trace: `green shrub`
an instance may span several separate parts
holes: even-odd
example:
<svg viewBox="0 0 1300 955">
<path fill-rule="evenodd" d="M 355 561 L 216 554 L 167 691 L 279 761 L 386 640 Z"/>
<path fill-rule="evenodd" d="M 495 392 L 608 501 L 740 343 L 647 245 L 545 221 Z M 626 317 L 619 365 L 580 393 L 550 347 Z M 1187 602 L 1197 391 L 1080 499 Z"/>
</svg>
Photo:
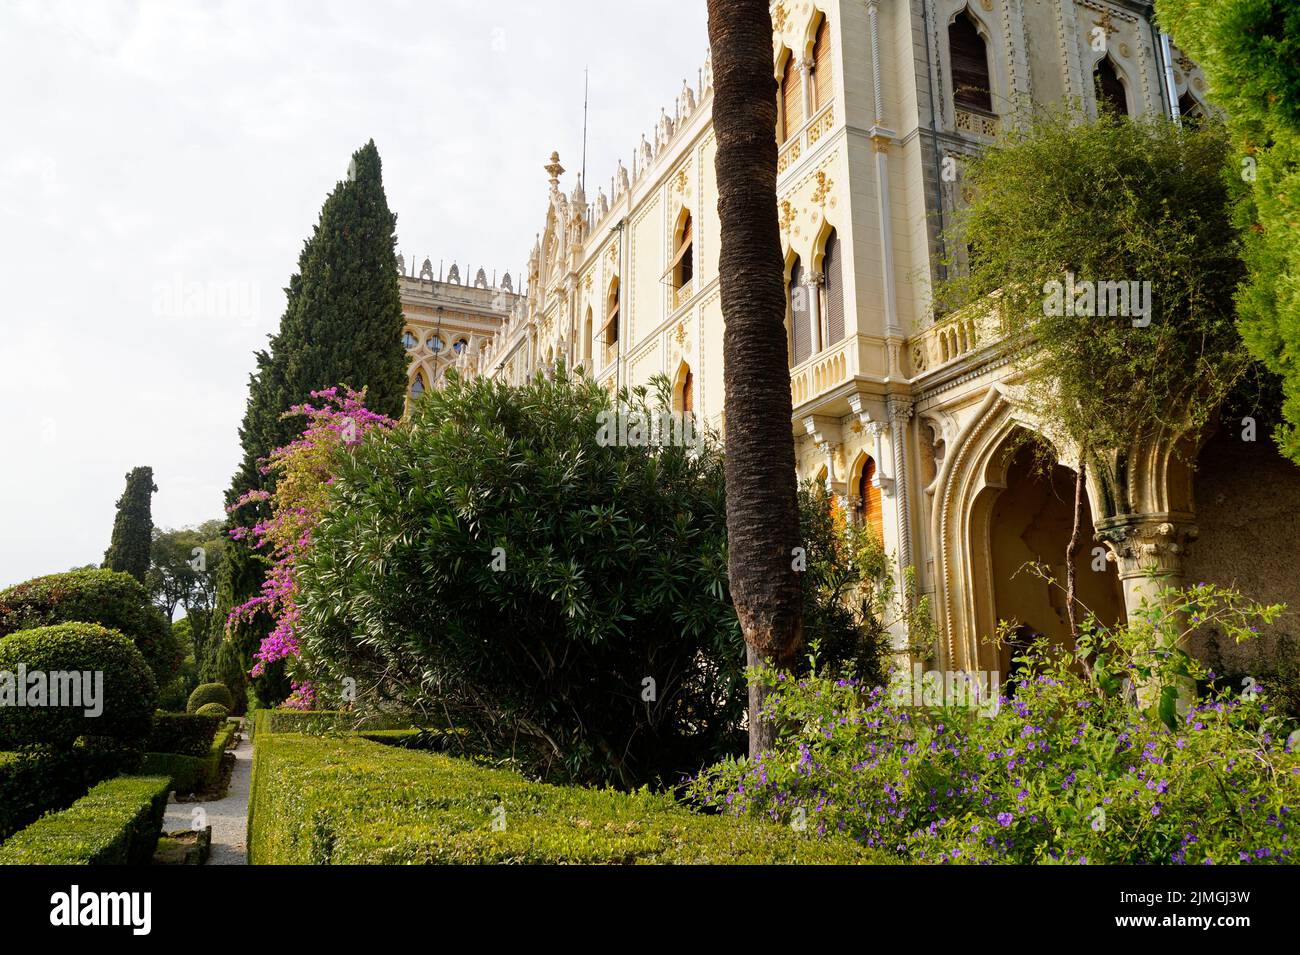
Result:
<svg viewBox="0 0 1300 955">
<path fill-rule="evenodd" d="M 191 695 L 187 704 L 187 711 L 192 714 L 197 712 L 199 708 L 208 703 L 218 703 L 225 707 L 228 713 L 233 708 L 234 703 L 229 689 L 223 683 L 205 683 L 197 687 Z"/>
<path fill-rule="evenodd" d="M 145 588 L 129 574 L 103 570 L 80 570 L 38 578 L 0 591 L 0 639 L 22 630 L 69 622 L 95 623 L 120 632 L 130 639 L 142 653 L 158 684 L 165 685 L 179 673 L 184 654 L 170 635 L 170 627 L 163 615 L 152 603 Z"/>
<path fill-rule="evenodd" d="M 1230 592 L 1204 584 L 1182 593 L 1170 591 L 1111 631 L 1086 622 L 1076 652 L 1052 652 L 1045 640 L 1016 659 L 1027 668 L 1005 697 L 986 694 L 974 705 L 941 705 L 943 690 L 901 682 L 896 693 L 820 676 L 800 680 L 768 672 L 770 714 L 779 728 L 777 746 L 758 760 L 727 760 L 696 779 L 690 790 L 708 806 L 744 816 L 786 820 L 801 812 L 811 830 L 847 834 L 916 862 L 1154 864 L 1294 862 L 1300 824 L 1300 755 L 1286 742 L 1295 725 L 1276 716 L 1265 695 L 1216 694 L 1178 714 L 1178 690 L 1201 673 L 1195 661 L 1177 647 L 1186 623 L 1220 626 L 1235 639 L 1247 638 L 1251 621 L 1272 621 L 1281 608 L 1250 606 Z M 1129 697 L 1128 679 L 1143 684 L 1143 707 Z"/>
<path fill-rule="evenodd" d="M 223 640 L 216 652 L 215 664 L 218 681 L 224 684 L 230 692 L 232 701 L 230 711 L 233 715 L 240 716 L 246 712 L 249 686 L 248 667 L 242 657 L 236 644 L 230 640 Z"/>
<path fill-rule="evenodd" d="M 106 737 L 128 746 L 142 742 L 151 729 L 156 693 L 154 678 L 139 650 L 124 636 L 96 624 L 70 623 L 18 632 L 0 641 L 0 702 L 7 687 L 11 697 L 7 705 L 0 705 L 0 750 L 35 745 L 69 746 L 80 736 Z M 63 705 L 13 706 L 14 678 L 22 666 L 28 675 L 27 697 L 32 695 L 32 674 L 41 672 L 49 686 L 48 701 L 53 703 L 57 685 Z M 92 693 L 102 690 L 98 715 L 87 716 L 90 701 L 81 697 L 81 679 L 74 680 L 76 706 L 67 705 L 67 690 L 55 677 L 56 670 L 65 673 L 93 673 Z"/>
<path fill-rule="evenodd" d="M 44 817 L 16 834 L 0 847 L 0 865 L 144 865 L 150 862 L 158 839 L 171 782 L 165 777 L 140 777 L 124 776 L 101 783 L 67 809 Z"/>
<path fill-rule="evenodd" d="M 811 838 L 786 826 L 696 814 L 660 794 L 560 787 L 528 781 L 518 775 L 435 754 L 386 746 L 354 737 L 313 737 L 291 734 L 263 734 L 256 741 L 250 811 L 249 861 L 254 864 L 737 863 L 859 863 L 879 861 L 879 856 L 847 840 Z"/>
<path fill-rule="evenodd" d="M 340 458 L 328 505 L 313 533 L 313 546 L 297 565 L 304 669 L 320 692 L 353 677 L 364 702 L 372 685 L 414 711 L 429 707 L 477 730 L 485 749 L 508 753 L 541 776 L 632 785 L 653 781 L 671 785 L 721 753 L 743 748 L 744 647 L 728 588 L 724 466 L 717 436 L 666 443 L 606 441 L 618 415 L 656 422 L 666 405 L 667 381 L 623 396 L 617 407 L 599 385 L 564 372 L 517 387 L 486 379 L 456 379 L 416 404 L 409 426 L 374 432 Z M 842 628 L 845 618 L 810 615 L 809 640 L 821 620 Z M 815 600 L 835 599 L 816 587 Z"/>
<path fill-rule="evenodd" d="M 184 752 L 152 751 L 144 755 L 141 772 L 151 775 L 167 776 L 172 779 L 174 791 L 182 795 L 211 790 L 220 780 L 222 758 L 236 731 L 235 723 L 221 722 L 199 751 L 193 744 Z M 194 715 L 190 719 L 216 722 L 213 717 Z"/>
<path fill-rule="evenodd" d="M 158 707 L 160 711 L 172 713 L 185 713 L 188 696 L 184 677 L 178 677 L 159 690 L 158 701 Z"/>
<path fill-rule="evenodd" d="M 318 710 L 310 711 L 280 709 L 276 710 L 258 710 L 253 717 L 254 732 L 271 734 L 282 733 L 317 734 L 359 731 L 410 730 L 414 721 L 410 715 L 363 713 Z"/>
<path fill-rule="evenodd" d="M 205 755 L 209 750 L 216 732 L 225 718 L 210 714 L 196 713 L 190 714 L 156 713 L 153 728 L 146 745 L 147 751 L 158 753 L 174 753 L 195 756 Z"/>
<path fill-rule="evenodd" d="M 221 703 L 211 702 L 202 705 L 194 712 L 198 715 L 212 717 L 216 717 L 223 721 L 229 717 L 229 709 Z"/>
</svg>

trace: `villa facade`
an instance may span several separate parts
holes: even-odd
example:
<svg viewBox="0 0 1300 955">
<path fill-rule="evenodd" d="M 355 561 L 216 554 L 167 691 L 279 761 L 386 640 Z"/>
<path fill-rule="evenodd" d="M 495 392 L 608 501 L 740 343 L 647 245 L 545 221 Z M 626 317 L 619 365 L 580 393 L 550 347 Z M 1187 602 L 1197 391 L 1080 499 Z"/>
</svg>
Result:
<svg viewBox="0 0 1300 955">
<path fill-rule="evenodd" d="M 1059 640 L 1069 640 L 1063 595 L 1021 568 L 1036 559 L 1064 580 L 1076 456 L 1058 441 L 1059 467 L 1045 476 L 1016 451 L 1018 432 L 1043 430 L 1018 397 L 1015 368 L 992 327 L 978 318 L 934 316 L 929 289 L 947 262 L 963 259 L 944 247 L 944 231 L 962 202 L 961 159 L 981 150 L 1019 110 L 1070 101 L 1094 115 L 1104 102 L 1130 116 L 1200 112 L 1205 89 L 1202 73 L 1154 25 L 1150 4 L 1131 0 L 781 0 L 773 4 L 773 69 L 778 85 L 778 206 L 787 282 L 792 414 L 799 476 L 824 481 L 849 516 L 876 527 L 900 568 L 914 568 L 918 590 L 931 601 L 941 637 L 920 654 L 940 668 L 1007 671 L 1007 652 L 988 641 L 1001 619 Z M 518 382 L 563 360 L 614 390 L 664 375 L 672 382 L 674 407 L 725 430 L 717 200 L 710 63 L 706 61 L 606 182 L 569 181 L 558 154 L 546 162 L 545 216 L 517 292 L 510 280 L 465 282 L 403 277 L 414 391 L 436 385 L 447 368 Z M 1126 449 L 1099 480 L 1089 480 L 1089 515 L 1097 534 L 1078 553 L 1081 599 L 1103 618 L 1122 619 L 1150 589 L 1147 570 L 1237 584 L 1256 597 L 1300 604 L 1298 474 L 1263 441 L 1248 447 L 1224 430 L 1206 443 L 1176 438 Z M 1227 494 L 1238 496 L 1231 506 L 1270 527 L 1251 538 L 1267 555 L 1253 561 L 1234 542 L 1241 521 L 1224 518 Z M 1234 477 L 1244 466 L 1280 496 L 1276 507 Z M 1207 448 L 1223 462 L 1212 474 L 1194 464 Z"/>
</svg>

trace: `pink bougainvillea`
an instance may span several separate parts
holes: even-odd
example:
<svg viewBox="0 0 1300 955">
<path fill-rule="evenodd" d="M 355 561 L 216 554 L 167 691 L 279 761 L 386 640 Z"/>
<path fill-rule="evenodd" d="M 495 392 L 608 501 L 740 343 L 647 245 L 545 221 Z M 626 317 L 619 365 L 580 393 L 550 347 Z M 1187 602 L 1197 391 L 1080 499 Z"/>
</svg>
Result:
<svg viewBox="0 0 1300 955">
<path fill-rule="evenodd" d="M 295 575 L 296 562 L 311 548 L 312 532 L 327 502 L 338 451 L 361 441 L 370 430 L 391 428 L 396 422 L 364 407 L 365 393 L 333 388 L 310 393 L 316 404 L 306 403 L 292 407 L 283 417 L 304 416 L 308 423 L 302 434 L 288 445 L 275 449 L 259 466 L 263 474 L 276 473 L 276 491 L 253 490 L 243 495 L 227 510 L 232 514 L 251 502 L 270 502 L 271 516 L 248 527 L 235 527 L 230 533 L 234 539 L 251 541 L 254 549 L 266 552 L 273 562 L 259 594 L 230 611 L 226 626 L 250 620 L 260 611 L 268 612 L 275 624 L 261 642 L 251 676 L 259 676 L 270 662 L 300 656 L 298 590 Z M 309 709 L 315 704 L 315 691 L 310 683 L 294 681 L 286 706 Z"/>
</svg>

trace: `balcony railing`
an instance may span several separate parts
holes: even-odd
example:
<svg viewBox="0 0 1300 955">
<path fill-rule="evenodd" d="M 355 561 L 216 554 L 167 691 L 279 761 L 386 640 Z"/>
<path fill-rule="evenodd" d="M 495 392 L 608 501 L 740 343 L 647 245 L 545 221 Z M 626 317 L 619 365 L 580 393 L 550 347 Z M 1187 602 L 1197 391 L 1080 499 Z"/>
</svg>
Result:
<svg viewBox="0 0 1300 955">
<path fill-rule="evenodd" d="M 779 176 L 798 161 L 806 150 L 811 150 L 834 126 L 835 120 L 832 102 L 826 106 L 813 116 L 806 125 L 779 147 L 777 168 Z"/>
<path fill-rule="evenodd" d="M 825 349 L 791 370 L 792 403 L 796 408 L 811 400 L 815 399 L 848 381 L 857 374 L 857 355 L 856 338 L 850 337 Z"/>
<path fill-rule="evenodd" d="M 691 299 L 694 294 L 695 288 L 695 281 L 692 279 L 683 284 L 679 287 L 672 289 L 672 310 L 675 311 L 684 305 Z"/>
<path fill-rule="evenodd" d="M 910 356 L 913 374 L 926 374 L 952 364 L 980 349 L 1004 338 L 1004 331 L 994 308 L 985 308 L 977 312 L 966 309 L 932 325 L 913 337 Z"/>
</svg>

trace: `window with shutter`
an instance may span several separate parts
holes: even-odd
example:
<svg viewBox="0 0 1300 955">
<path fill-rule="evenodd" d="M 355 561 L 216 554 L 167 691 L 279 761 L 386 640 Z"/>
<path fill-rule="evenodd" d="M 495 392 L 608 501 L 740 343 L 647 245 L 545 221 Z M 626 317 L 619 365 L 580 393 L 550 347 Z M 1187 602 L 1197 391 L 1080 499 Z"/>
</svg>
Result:
<svg viewBox="0 0 1300 955">
<path fill-rule="evenodd" d="M 832 101 L 833 58 L 831 48 L 829 20 L 823 16 L 815 37 L 813 54 L 814 62 L 812 73 L 813 112 L 816 112 Z"/>
<path fill-rule="evenodd" d="M 792 365 L 798 365 L 810 358 L 811 344 L 811 334 L 807 291 L 802 284 L 804 280 L 801 265 L 797 260 L 791 270 L 789 294 L 792 350 Z"/>
<path fill-rule="evenodd" d="M 794 56 L 790 54 L 786 61 L 781 80 L 781 104 L 782 120 L 781 141 L 785 142 L 797 132 L 802 124 L 802 95 L 800 71 Z"/>
<path fill-rule="evenodd" d="M 836 234 L 832 232 L 826 242 L 823 264 L 823 291 L 825 304 L 824 318 L 827 334 L 826 345 L 834 345 L 844 338 L 844 304 L 841 255 Z"/>
<path fill-rule="evenodd" d="M 986 45 L 969 13 L 963 9 L 950 24 L 948 30 L 954 104 L 959 107 L 972 108 L 992 113 L 991 86 Z"/>
<path fill-rule="evenodd" d="M 862 516 L 862 523 L 873 530 L 883 541 L 883 519 L 880 487 L 876 486 L 876 464 L 873 458 L 867 457 L 863 468 L 858 490 Z"/>
</svg>

